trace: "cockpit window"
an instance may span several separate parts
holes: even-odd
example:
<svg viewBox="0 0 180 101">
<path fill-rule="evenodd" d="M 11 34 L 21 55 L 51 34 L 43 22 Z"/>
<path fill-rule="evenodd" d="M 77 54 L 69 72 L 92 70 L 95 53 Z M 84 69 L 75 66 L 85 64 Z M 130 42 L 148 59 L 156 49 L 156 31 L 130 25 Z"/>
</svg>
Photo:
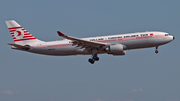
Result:
<svg viewBox="0 0 180 101">
<path fill-rule="evenodd" d="M 165 36 L 169 36 L 169 34 L 165 34 Z"/>
</svg>

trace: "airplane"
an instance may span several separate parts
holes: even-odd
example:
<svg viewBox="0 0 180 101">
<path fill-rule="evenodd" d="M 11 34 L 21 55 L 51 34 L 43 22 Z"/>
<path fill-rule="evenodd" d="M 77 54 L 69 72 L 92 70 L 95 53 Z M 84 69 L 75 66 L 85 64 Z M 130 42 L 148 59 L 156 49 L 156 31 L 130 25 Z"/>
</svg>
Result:
<svg viewBox="0 0 180 101">
<path fill-rule="evenodd" d="M 8 20 L 10 21 L 5 21 L 8 28 L 14 40 L 15 44 L 13 43 L 7 43 L 12 46 L 10 47 L 13 49 L 29 52 L 34 53 L 46 55 L 60 56 L 79 55 L 91 55 L 93 56 L 87 60 L 92 64 L 94 64 L 94 62 L 99 60 L 98 54 L 102 54 L 106 53 L 107 54 L 111 54 L 114 56 L 118 56 L 125 55 L 127 50 L 155 47 L 156 48 L 155 53 L 158 53 L 158 47 L 160 46 L 168 43 L 175 39 L 176 38 L 172 36 L 165 32 L 153 31 L 140 32 L 125 34 L 111 35 L 107 36 L 103 36 L 84 38 L 77 38 L 69 36 L 66 35 L 59 31 L 57 31 L 58 35 L 61 37 L 65 38 L 64 40 L 47 42 L 43 41 L 37 39 L 21 26 L 15 21 L 13 20 Z"/>
</svg>

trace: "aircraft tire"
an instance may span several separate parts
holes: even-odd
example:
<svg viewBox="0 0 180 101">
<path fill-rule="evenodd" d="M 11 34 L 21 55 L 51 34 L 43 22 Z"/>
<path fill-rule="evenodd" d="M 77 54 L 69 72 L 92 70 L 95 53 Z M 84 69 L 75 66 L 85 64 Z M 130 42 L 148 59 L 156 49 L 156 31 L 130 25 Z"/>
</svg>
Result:
<svg viewBox="0 0 180 101">
<path fill-rule="evenodd" d="M 157 55 L 158 51 L 158 50 L 156 50 L 155 52 Z"/>
<path fill-rule="evenodd" d="M 92 64 L 94 64 L 94 60 L 90 58 L 88 61 Z"/>
<path fill-rule="evenodd" d="M 94 57 L 92 58 L 96 61 L 99 61 L 99 57 Z"/>
</svg>

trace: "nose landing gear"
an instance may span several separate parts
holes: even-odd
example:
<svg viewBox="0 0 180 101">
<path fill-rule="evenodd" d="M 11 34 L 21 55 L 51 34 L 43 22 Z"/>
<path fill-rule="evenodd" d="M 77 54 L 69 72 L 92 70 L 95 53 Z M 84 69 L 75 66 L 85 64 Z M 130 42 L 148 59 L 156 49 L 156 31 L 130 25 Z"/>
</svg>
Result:
<svg viewBox="0 0 180 101">
<path fill-rule="evenodd" d="M 158 51 L 158 46 L 156 46 L 155 54 L 156 53 L 157 55 Z"/>
</svg>

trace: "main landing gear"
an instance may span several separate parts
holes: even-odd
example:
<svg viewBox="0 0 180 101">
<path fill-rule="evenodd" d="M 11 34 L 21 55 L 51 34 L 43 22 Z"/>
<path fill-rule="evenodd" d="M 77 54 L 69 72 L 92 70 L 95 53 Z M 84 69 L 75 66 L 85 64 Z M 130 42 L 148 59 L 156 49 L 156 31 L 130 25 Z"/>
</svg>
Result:
<svg viewBox="0 0 180 101">
<path fill-rule="evenodd" d="M 157 55 L 158 51 L 158 46 L 156 46 L 155 54 L 156 53 Z"/>
<path fill-rule="evenodd" d="M 99 57 L 97 55 L 97 49 L 92 49 L 92 59 L 91 57 L 88 61 L 92 64 L 94 64 L 95 61 L 99 61 Z"/>
<path fill-rule="evenodd" d="M 98 55 L 93 55 L 93 57 L 88 60 L 91 64 L 94 64 L 95 61 L 99 61 L 99 57 L 96 56 Z"/>
</svg>

